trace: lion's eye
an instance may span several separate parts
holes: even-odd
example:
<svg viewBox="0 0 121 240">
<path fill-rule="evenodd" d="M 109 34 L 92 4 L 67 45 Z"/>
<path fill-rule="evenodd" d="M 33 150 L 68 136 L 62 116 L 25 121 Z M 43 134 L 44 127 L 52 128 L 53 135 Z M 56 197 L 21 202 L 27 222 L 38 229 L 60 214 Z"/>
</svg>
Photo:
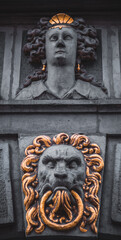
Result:
<svg viewBox="0 0 121 240">
<path fill-rule="evenodd" d="M 55 166 L 55 162 L 53 161 L 48 161 L 46 165 L 47 165 L 48 168 L 54 168 Z"/>
<path fill-rule="evenodd" d="M 72 169 L 73 168 L 77 168 L 78 166 L 77 162 L 73 160 L 74 161 L 71 161 L 68 165 L 68 167 Z"/>
</svg>

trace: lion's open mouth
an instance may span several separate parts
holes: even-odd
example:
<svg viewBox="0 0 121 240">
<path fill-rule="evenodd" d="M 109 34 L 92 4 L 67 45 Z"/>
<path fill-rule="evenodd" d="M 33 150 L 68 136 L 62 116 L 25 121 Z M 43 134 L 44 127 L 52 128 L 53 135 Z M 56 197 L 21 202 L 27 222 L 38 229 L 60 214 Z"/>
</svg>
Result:
<svg viewBox="0 0 121 240">
<path fill-rule="evenodd" d="M 46 225 L 57 230 L 66 230 L 71 228 L 77 225 L 77 223 L 81 220 L 83 213 L 83 204 L 82 200 L 78 194 L 74 191 L 73 190 L 70 192 L 64 187 L 59 187 L 55 189 L 54 192 L 50 191 L 47 191 L 43 196 L 40 203 L 40 213 L 42 218 Z"/>
</svg>

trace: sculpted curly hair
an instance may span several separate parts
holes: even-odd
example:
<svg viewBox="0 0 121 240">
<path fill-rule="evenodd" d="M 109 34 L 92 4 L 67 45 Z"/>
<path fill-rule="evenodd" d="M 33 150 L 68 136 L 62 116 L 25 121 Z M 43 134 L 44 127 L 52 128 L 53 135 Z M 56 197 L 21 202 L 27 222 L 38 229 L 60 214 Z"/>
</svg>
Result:
<svg viewBox="0 0 121 240">
<path fill-rule="evenodd" d="M 37 190 L 38 181 L 37 174 L 37 169 L 40 156 L 45 150 L 47 148 L 53 145 L 64 144 L 68 144 L 82 152 L 83 153 L 86 166 L 86 175 L 85 182 L 83 186 L 84 194 L 85 195 L 84 202 L 84 210 L 80 225 L 80 232 L 86 232 L 87 230 L 86 228 L 89 224 L 93 232 L 97 233 L 97 229 L 96 225 L 100 207 L 100 203 L 98 195 L 99 187 L 101 180 L 101 175 L 100 173 L 104 167 L 104 163 L 102 158 L 100 155 L 100 147 L 96 144 L 92 144 L 87 136 L 78 134 L 74 134 L 71 136 L 65 133 L 61 133 L 51 139 L 50 137 L 41 135 L 37 137 L 33 140 L 33 145 L 30 145 L 26 148 L 25 153 L 26 156 L 22 162 L 21 167 L 24 173 L 22 180 L 22 184 L 24 195 L 25 193 L 24 203 L 26 211 L 26 218 L 27 224 L 26 233 L 29 234 L 33 229 L 37 233 L 44 231 L 45 226 L 42 221 L 39 212 L 39 194 Z"/>
<path fill-rule="evenodd" d="M 75 68 L 75 79 L 78 79 L 92 83 L 93 85 L 101 87 L 102 90 L 107 93 L 107 90 L 102 83 L 98 83 L 94 77 L 94 76 L 87 74 L 86 70 L 84 68 L 83 63 L 82 65 L 83 60 L 95 60 L 96 58 L 96 49 L 99 44 L 99 42 L 97 38 L 97 34 L 96 29 L 92 26 L 87 26 L 85 22 L 82 18 L 74 18 L 74 22 L 69 25 L 71 26 L 76 30 L 77 34 L 77 56 L 76 60 L 77 60 L 76 64 L 80 63 L 80 69 L 79 73 Z M 38 26 L 32 30 L 29 30 L 27 34 L 27 42 L 24 46 L 24 53 L 29 56 L 29 59 L 30 63 L 42 63 L 42 60 L 46 59 L 45 50 L 45 38 L 47 30 L 52 26 L 49 22 L 50 19 L 47 17 L 42 17 L 38 23 Z M 26 87 L 31 84 L 32 81 L 43 80 L 41 81 L 46 81 L 47 77 L 47 69 L 44 70 L 46 71 L 42 71 L 42 66 L 41 68 L 37 70 L 31 75 L 27 76 L 23 85 L 23 87 Z"/>
</svg>

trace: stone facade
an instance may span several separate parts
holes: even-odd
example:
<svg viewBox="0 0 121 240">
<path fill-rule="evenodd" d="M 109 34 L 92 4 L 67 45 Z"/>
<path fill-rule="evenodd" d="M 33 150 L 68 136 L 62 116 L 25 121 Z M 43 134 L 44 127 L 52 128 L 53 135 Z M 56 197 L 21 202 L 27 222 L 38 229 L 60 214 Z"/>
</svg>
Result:
<svg viewBox="0 0 121 240">
<path fill-rule="evenodd" d="M 23 197 L 21 189 L 21 174 L 20 166 L 24 156 L 24 151 L 27 145 L 31 143 L 34 137 L 41 135 L 46 135 L 50 136 L 55 135 L 61 132 L 65 132 L 71 135 L 75 133 L 83 134 L 88 136 L 100 146 L 102 155 L 105 160 L 101 200 L 101 208 L 100 213 L 98 239 L 121 239 L 121 177 L 121 158 L 120 154 L 121 138 L 121 21 L 120 16 L 121 4 L 113 3 L 109 1 L 103 2 L 99 1 L 99 5 L 93 0 L 92 5 L 88 2 L 81 4 L 70 3 L 70 11 L 63 1 L 59 4 L 61 12 L 65 11 L 74 16 L 84 17 L 88 24 L 94 25 L 97 30 L 100 43 L 97 53 L 97 60 L 92 63 L 85 63 L 87 71 L 96 76 L 97 82 L 103 82 L 108 91 L 108 95 L 106 99 L 57 100 L 15 100 L 16 94 L 18 89 L 22 84 L 26 76 L 35 70 L 35 66 L 30 65 L 27 58 L 24 54 L 22 49 L 26 41 L 26 36 L 27 30 L 33 28 L 36 24 L 40 17 L 56 14 L 58 11 L 55 7 L 54 0 L 51 5 L 48 0 L 47 7 L 43 2 L 43 6 L 38 3 L 34 5 L 30 0 L 30 6 L 22 3 L 17 6 L 14 1 L 12 9 L 3 3 L 0 11 L 4 13 L 1 15 L 0 32 L 0 154 L 0 161 L 1 165 L 0 176 L 0 203 L 3 207 L 0 206 L 0 236 L 1 240 L 6 239 L 26 239 L 25 232 L 23 205 Z M 54 236 L 49 239 L 66 239 L 66 237 Z M 15 15 L 15 10 L 20 13 Z M 71 236 L 69 238 L 75 239 L 75 237 Z M 35 235 L 32 239 L 36 239 Z M 48 239 L 48 237 L 44 238 L 40 239 Z M 41 10 L 38 14 L 38 9 Z"/>
</svg>

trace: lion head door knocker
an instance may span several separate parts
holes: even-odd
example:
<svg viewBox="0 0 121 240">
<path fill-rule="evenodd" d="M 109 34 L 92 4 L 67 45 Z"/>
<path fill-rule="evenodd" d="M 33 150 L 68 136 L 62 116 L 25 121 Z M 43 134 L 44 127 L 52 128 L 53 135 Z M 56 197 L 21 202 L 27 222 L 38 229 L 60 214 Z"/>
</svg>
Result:
<svg viewBox="0 0 121 240">
<path fill-rule="evenodd" d="M 41 18 L 38 24 L 37 28 L 28 31 L 27 36 L 27 42 L 24 46 L 24 53 L 29 56 L 30 63 L 35 65 L 39 63 L 40 68 L 26 78 L 22 88 L 19 92 L 16 98 L 17 100 L 30 99 L 76 99 L 87 98 L 85 99 L 94 98 L 102 98 L 106 97 L 107 90 L 102 83 L 97 81 L 94 76 L 88 74 L 85 69 L 84 64 L 85 59 L 91 61 L 96 60 L 96 49 L 99 44 L 97 37 L 97 33 L 95 28 L 91 26 L 88 26 L 82 18 L 73 18 L 66 14 L 62 13 L 58 13 L 50 19 L 46 17 Z"/>
<path fill-rule="evenodd" d="M 24 204 L 26 211 L 26 219 L 27 223 L 26 234 L 29 234 L 34 231 L 39 234 L 43 232 L 46 226 L 56 231 L 65 231 L 70 230 L 78 226 L 81 232 L 85 233 L 90 228 L 95 233 L 97 233 L 97 227 L 96 225 L 100 208 L 100 204 L 98 194 L 99 187 L 101 183 L 101 172 L 104 166 L 103 160 L 100 154 L 100 147 L 96 144 L 92 144 L 87 136 L 75 134 L 69 137 L 66 133 L 61 133 L 51 138 L 47 136 L 38 136 L 33 141 L 33 145 L 28 146 L 25 151 L 26 156 L 21 165 L 24 174 L 22 178 L 22 185 L 25 196 L 24 200 Z"/>
</svg>

